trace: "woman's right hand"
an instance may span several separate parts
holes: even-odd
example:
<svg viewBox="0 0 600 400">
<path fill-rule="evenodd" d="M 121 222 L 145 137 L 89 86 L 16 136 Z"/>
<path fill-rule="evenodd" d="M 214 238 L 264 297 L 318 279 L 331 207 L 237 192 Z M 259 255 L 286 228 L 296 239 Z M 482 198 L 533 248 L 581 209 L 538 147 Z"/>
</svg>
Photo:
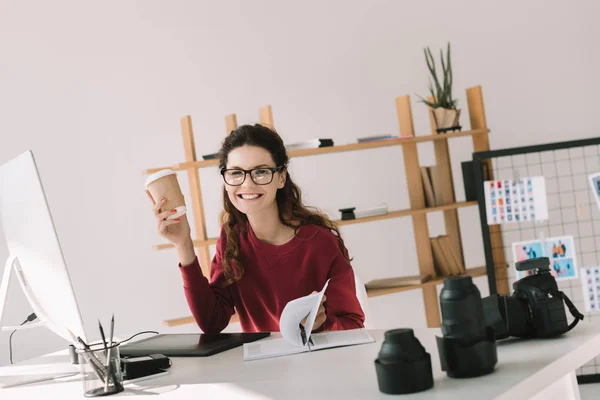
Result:
<svg viewBox="0 0 600 400">
<path fill-rule="evenodd" d="M 191 237 L 191 232 L 188 220 L 186 214 L 176 219 L 167 219 L 170 215 L 174 214 L 175 210 L 163 210 L 162 207 L 166 201 L 165 197 L 158 202 L 155 202 L 148 190 L 147 190 L 146 192 L 153 205 L 153 212 L 156 219 L 158 233 L 177 248 L 180 248 L 185 246 L 192 242 Z"/>
</svg>

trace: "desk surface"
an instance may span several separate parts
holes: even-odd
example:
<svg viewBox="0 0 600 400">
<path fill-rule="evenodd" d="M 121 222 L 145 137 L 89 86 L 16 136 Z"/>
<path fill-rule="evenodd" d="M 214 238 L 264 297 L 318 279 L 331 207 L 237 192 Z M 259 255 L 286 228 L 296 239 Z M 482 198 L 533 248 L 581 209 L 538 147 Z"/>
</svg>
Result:
<svg viewBox="0 0 600 400">
<path fill-rule="evenodd" d="M 379 393 L 373 362 L 381 346 L 384 330 L 372 330 L 375 343 L 255 361 L 244 362 L 241 347 L 206 358 L 174 358 L 170 374 L 163 377 L 127 385 L 125 391 L 117 396 L 139 395 L 143 397 L 159 394 L 166 399 L 208 398 L 281 399 L 350 398 L 367 399 L 398 398 Z M 448 378 L 440 368 L 435 336 L 441 334 L 438 329 L 415 329 L 415 333 L 432 357 L 435 383 L 433 388 L 427 391 L 403 397 L 413 399 L 526 399 L 539 392 L 555 381 L 576 369 L 600 353 L 600 333 L 597 328 L 584 321 L 572 331 L 560 338 L 541 340 L 506 340 L 498 343 L 498 362 L 495 372 L 483 377 L 462 380 Z M 51 381 L 10 388 L 0 389 L 0 399 L 59 398 L 63 399 L 82 398 L 82 385 L 78 377 L 71 377 L 62 382 Z M 19 365 L 34 364 L 62 363 L 63 369 L 57 364 L 56 371 L 69 371 L 65 351 L 31 360 Z M 0 384 L 6 377 L 7 366 L 0 370 Z"/>
</svg>

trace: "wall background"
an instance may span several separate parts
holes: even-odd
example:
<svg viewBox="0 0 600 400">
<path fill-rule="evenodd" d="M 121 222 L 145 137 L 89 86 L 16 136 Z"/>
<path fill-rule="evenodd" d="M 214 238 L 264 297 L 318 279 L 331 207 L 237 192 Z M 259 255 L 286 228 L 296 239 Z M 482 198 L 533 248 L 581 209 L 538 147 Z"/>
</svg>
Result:
<svg viewBox="0 0 600 400">
<path fill-rule="evenodd" d="M 426 95 L 428 78 L 422 47 L 429 45 L 436 55 L 448 40 L 452 43 L 455 92 L 462 106 L 466 106 L 465 88 L 482 84 L 493 149 L 598 136 L 597 118 L 600 58 L 596 50 L 600 31 L 596 20 L 600 7 L 596 1 L 505 1 L 493 4 L 472 0 L 417 2 L 273 1 L 107 1 L 95 4 L 71 1 L 23 3 L 0 1 L 0 164 L 30 148 L 35 154 L 89 337 L 97 338 L 97 318 L 106 322 L 115 311 L 118 335 L 149 329 L 164 329 L 161 320 L 188 315 L 174 251 L 152 251 L 151 246 L 159 242 L 140 171 L 184 161 L 178 118 L 192 115 L 198 155 L 215 152 L 225 134 L 224 115 L 237 113 L 239 123 L 257 123 L 259 106 L 272 104 L 276 127 L 287 143 L 328 136 L 338 144 L 353 142 L 359 136 L 398 132 L 394 97 L 411 94 L 417 133 L 429 133 L 427 114 L 415 94 Z M 409 207 L 400 148 L 391 148 L 292 160 L 290 172 L 303 189 L 306 201 L 339 218 L 338 208 L 352 206 L 367 208 L 385 202 L 391 210 Z M 341 228 L 361 280 L 416 273 L 417 265 L 410 219 L 396 219 Z M 425 326 L 421 292 L 413 291 L 371 299 L 372 320 L 377 327 Z M 65 346 L 65 342 L 42 328 L 19 332 L 13 338 L 16 361 Z M 477 208 L 459 210 L 468 266 L 483 265 Z M 216 169 L 201 170 L 209 236 L 217 236 L 221 181 Z M 31 312 L 19 287 L 12 282 L 4 322 L 17 325 Z M 459 162 L 469 159 L 472 149 L 469 137 L 451 142 L 457 200 L 463 199 Z M 0 332 L 0 364 L 8 363 L 8 332 Z M 433 147 L 420 146 L 422 165 L 433 164 Z M 431 235 L 442 234 L 441 215 L 431 215 Z M 104 299 L 104 284 L 119 278 L 113 295 Z M 484 297 L 488 292 L 484 277 L 477 280 Z M 0 240 L 0 261 L 8 256 L 4 242 Z M 465 109 L 462 120 L 468 129 L 468 115 Z M 180 330 L 197 330 L 192 325 Z"/>
</svg>

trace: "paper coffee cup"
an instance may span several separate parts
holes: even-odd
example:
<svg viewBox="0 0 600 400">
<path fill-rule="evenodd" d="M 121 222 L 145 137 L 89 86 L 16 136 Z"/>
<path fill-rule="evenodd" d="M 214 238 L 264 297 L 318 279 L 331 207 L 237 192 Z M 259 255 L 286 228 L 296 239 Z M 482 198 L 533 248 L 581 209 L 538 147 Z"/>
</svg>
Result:
<svg viewBox="0 0 600 400">
<path fill-rule="evenodd" d="M 169 169 L 165 169 L 148 176 L 145 183 L 145 187 L 150 193 L 154 201 L 158 203 L 164 197 L 166 201 L 161 208 L 161 211 L 163 211 L 175 209 L 177 212 L 167 217 L 167 219 L 175 219 L 185 214 L 186 212 L 185 200 L 178 182 L 176 173 Z"/>
</svg>

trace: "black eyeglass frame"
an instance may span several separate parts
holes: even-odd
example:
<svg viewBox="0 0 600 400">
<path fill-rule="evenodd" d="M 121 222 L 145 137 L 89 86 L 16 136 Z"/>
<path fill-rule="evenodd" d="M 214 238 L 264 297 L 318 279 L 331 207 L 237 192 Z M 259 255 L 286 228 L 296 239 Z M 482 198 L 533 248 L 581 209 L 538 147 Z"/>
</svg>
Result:
<svg viewBox="0 0 600 400">
<path fill-rule="evenodd" d="M 285 168 L 285 164 L 277 167 L 258 167 L 250 170 L 246 170 L 239 168 L 234 168 L 226 169 L 224 168 L 220 170 L 220 174 L 221 174 L 225 183 L 230 186 L 241 186 L 245 182 L 247 174 L 250 174 L 252 180 L 255 184 L 260 185 L 266 185 L 270 184 L 273 180 L 275 173 L 280 171 Z M 266 183 L 257 183 L 252 176 L 252 172 L 256 170 L 270 170 L 272 174 L 271 175 L 271 180 Z M 227 182 L 225 178 L 225 173 L 228 171 L 239 171 L 244 172 L 244 177 L 241 183 L 234 185 Z"/>
</svg>

